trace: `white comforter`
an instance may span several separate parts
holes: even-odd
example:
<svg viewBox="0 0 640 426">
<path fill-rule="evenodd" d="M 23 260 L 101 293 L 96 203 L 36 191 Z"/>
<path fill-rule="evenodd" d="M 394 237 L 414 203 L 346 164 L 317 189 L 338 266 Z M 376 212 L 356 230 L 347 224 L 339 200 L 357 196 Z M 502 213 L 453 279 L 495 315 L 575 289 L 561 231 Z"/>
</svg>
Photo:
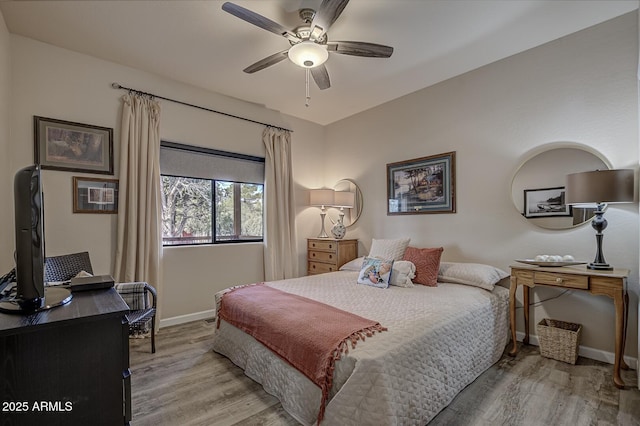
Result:
<svg viewBox="0 0 640 426">
<path fill-rule="evenodd" d="M 382 289 L 356 284 L 357 272 L 343 271 L 269 283 L 273 287 L 323 302 L 381 323 L 389 329 L 360 343 L 337 363 L 331 399 L 327 406 L 323 425 L 424 425 L 453 400 L 460 391 L 500 358 L 507 342 L 508 330 L 508 290 L 498 286 L 491 292 L 475 287 L 453 284 L 441 284 L 437 287 L 416 286 L 412 288 L 391 287 Z M 284 409 L 304 425 L 315 424 L 321 398 L 320 389 L 305 377 L 250 336 L 223 321 L 214 336 L 214 350 L 226 356 L 254 380 L 262 384 L 265 390 L 279 398 Z"/>
</svg>

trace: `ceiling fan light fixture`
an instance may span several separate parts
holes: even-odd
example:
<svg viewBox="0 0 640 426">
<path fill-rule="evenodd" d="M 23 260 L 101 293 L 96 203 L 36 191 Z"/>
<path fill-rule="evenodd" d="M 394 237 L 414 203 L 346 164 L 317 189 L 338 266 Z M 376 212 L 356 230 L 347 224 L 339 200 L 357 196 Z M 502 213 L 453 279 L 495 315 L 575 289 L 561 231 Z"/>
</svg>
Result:
<svg viewBox="0 0 640 426">
<path fill-rule="evenodd" d="M 321 65 L 327 61 L 329 54 L 325 45 L 318 44 L 312 41 L 307 40 L 294 45 L 289 49 L 288 54 L 289 59 L 295 64 L 304 68 L 313 68 Z"/>
</svg>

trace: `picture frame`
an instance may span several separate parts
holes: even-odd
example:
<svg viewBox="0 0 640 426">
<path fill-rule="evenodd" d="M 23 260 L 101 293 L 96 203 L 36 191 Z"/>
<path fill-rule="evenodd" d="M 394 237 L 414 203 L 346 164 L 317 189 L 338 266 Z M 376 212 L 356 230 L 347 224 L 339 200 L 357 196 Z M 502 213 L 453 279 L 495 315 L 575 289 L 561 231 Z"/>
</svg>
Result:
<svg viewBox="0 0 640 426">
<path fill-rule="evenodd" d="M 116 214 L 118 211 L 118 199 L 119 181 L 115 179 L 94 178 L 86 177 L 73 176 L 73 213 L 95 213 Z"/>
<path fill-rule="evenodd" d="M 565 203 L 565 196 L 566 190 L 564 186 L 559 187 L 528 189 L 524 189 L 524 210 L 523 214 L 525 218 L 551 217 L 568 216 L 572 216 L 571 206 Z"/>
<path fill-rule="evenodd" d="M 456 213 L 455 190 L 455 165 L 456 151 L 387 164 L 387 215 L 423 214 L 434 213 Z"/>
<path fill-rule="evenodd" d="M 113 129 L 109 128 L 43 117 L 34 116 L 34 162 L 45 169 L 113 175 Z"/>
</svg>

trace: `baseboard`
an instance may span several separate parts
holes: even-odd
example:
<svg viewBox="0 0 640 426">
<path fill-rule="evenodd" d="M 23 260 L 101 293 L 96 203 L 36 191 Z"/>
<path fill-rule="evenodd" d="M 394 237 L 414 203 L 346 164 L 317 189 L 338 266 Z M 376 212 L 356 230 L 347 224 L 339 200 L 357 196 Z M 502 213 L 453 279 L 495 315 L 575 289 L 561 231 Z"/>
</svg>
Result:
<svg viewBox="0 0 640 426">
<path fill-rule="evenodd" d="M 203 319 L 213 318 L 215 314 L 215 309 L 189 314 L 163 319 L 161 319 L 159 323 L 159 328 L 182 324 L 199 320 L 205 320 Z"/>
<path fill-rule="evenodd" d="M 615 363 L 615 353 L 580 345 L 578 352 L 579 356 L 611 364 Z M 632 369 L 635 365 L 637 369 L 639 364 L 637 358 L 627 356 L 623 356 L 625 361 Z M 529 343 L 536 346 L 539 346 L 537 335 L 530 334 Z M 525 332 L 516 332 L 516 339 L 521 342 L 525 335 Z"/>
</svg>

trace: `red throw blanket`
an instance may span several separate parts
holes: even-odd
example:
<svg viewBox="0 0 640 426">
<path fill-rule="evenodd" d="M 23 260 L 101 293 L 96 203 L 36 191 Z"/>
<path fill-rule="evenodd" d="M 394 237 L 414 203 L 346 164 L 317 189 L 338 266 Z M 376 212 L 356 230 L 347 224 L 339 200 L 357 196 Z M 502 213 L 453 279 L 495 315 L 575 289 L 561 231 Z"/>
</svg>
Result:
<svg viewBox="0 0 640 426">
<path fill-rule="evenodd" d="M 332 383 L 335 362 L 340 359 L 343 352 L 348 354 L 348 342 L 354 349 L 358 340 L 370 337 L 373 333 L 387 330 L 378 323 L 313 300 L 263 285 L 250 285 L 234 289 L 222 296 L 218 316 L 218 323 L 222 319 L 252 336 L 306 376 L 322 389 L 322 397 L 318 419 L 318 424 L 322 421 Z"/>
</svg>

